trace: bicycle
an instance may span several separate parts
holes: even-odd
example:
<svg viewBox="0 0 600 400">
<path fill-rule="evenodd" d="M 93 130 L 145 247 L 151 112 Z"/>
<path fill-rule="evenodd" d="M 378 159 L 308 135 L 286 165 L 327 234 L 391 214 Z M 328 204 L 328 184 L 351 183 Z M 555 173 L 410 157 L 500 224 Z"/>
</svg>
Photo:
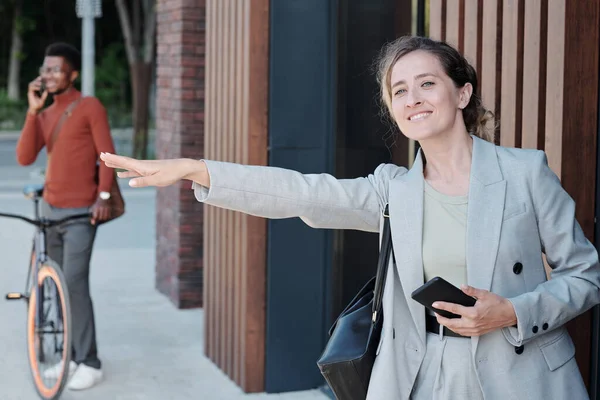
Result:
<svg viewBox="0 0 600 400">
<path fill-rule="evenodd" d="M 34 219 L 15 214 L 0 213 L 0 217 L 19 219 L 37 227 L 34 237 L 25 289 L 24 293 L 8 293 L 5 300 L 24 300 L 27 304 L 27 347 L 29 364 L 35 388 L 41 398 L 45 400 L 55 400 L 59 398 L 69 377 L 68 371 L 71 360 L 71 309 L 66 280 L 60 266 L 48 257 L 46 247 L 46 238 L 47 230 L 74 220 L 84 218 L 91 218 L 91 213 L 73 215 L 59 220 L 48 220 L 39 216 L 39 202 L 43 193 L 43 185 L 26 185 L 23 190 L 24 196 L 34 202 Z"/>
</svg>

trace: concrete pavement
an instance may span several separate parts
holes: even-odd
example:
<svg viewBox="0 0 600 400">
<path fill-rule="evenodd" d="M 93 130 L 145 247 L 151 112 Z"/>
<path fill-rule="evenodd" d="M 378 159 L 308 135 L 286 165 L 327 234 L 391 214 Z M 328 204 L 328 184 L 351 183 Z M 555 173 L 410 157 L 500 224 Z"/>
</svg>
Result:
<svg viewBox="0 0 600 400">
<path fill-rule="evenodd" d="M 178 310 L 162 295 L 154 289 L 155 269 L 155 191 L 150 189 L 133 190 L 125 187 L 124 192 L 127 208 L 126 216 L 103 227 L 99 231 L 92 259 L 91 286 L 96 318 L 99 353 L 104 365 L 105 380 L 95 388 L 82 392 L 64 391 L 62 400 L 134 400 L 199 399 L 232 400 L 243 399 L 266 400 L 324 400 L 328 398 L 318 390 L 281 394 L 245 394 L 203 354 L 203 310 Z M 37 398 L 31 382 L 26 358 L 25 335 L 25 304 L 20 302 L 7 302 L 0 300 L 0 315 L 2 319 L 0 334 L 0 354 L 2 361 L 0 372 L 0 400 L 28 400 Z M 21 291 L 24 286 L 33 228 L 20 221 L 0 219 L 0 299 L 8 291 Z M 31 204 L 19 192 L 23 184 L 42 180 L 37 171 L 45 165 L 43 157 L 33 166 L 25 168 L 16 166 L 14 162 L 14 142 L 5 140 L 0 142 L 0 211 L 31 215 Z"/>
</svg>

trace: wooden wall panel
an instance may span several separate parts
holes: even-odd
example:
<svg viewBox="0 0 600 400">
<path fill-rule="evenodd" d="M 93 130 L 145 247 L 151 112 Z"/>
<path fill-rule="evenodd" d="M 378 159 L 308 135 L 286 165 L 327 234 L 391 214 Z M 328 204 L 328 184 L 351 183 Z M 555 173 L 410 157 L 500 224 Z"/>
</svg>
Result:
<svg viewBox="0 0 600 400">
<path fill-rule="evenodd" d="M 548 57 L 546 95 L 547 100 L 546 106 L 545 150 L 548 156 L 550 166 L 556 172 L 558 176 L 561 176 L 561 165 L 563 122 L 563 107 L 565 87 L 564 85 L 565 63 L 565 54 L 566 0 L 552 0 L 552 7 L 548 7 L 548 26 L 552 26 L 552 31 L 549 31 L 547 40 L 548 48 L 552 50 Z"/>
<path fill-rule="evenodd" d="M 432 37 L 448 41 L 456 45 L 479 71 L 480 89 L 484 105 L 495 113 L 500 128 L 499 143 L 505 146 L 545 149 L 550 166 L 562 181 L 563 186 L 577 203 L 576 217 L 589 240 L 594 240 L 594 227 L 597 153 L 599 48 L 600 34 L 600 0 L 581 1 L 559 0 L 464 0 L 464 14 L 458 0 L 450 2 L 431 0 L 430 31 Z M 588 312 L 567 324 L 577 348 L 576 357 L 585 381 L 589 384 L 592 313 Z M 477 28 L 477 38 L 472 38 L 475 15 L 481 15 L 481 28 Z M 457 32 L 465 32 L 463 45 L 457 38 Z"/>
<path fill-rule="evenodd" d="M 598 108 L 598 77 L 599 69 L 598 52 L 600 40 L 600 2 L 596 0 L 574 2 L 565 0 L 564 49 L 564 76 L 562 136 L 562 152 L 560 160 L 562 185 L 577 202 L 576 215 L 587 238 L 594 239 L 596 183 Z M 592 314 L 588 312 L 569 323 L 569 330 L 577 346 L 577 358 L 583 375 L 587 383 L 590 372 L 590 364 L 592 328 Z"/>
<path fill-rule="evenodd" d="M 482 16 L 481 47 L 481 63 L 479 79 L 480 89 L 483 103 L 486 108 L 497 114 L 501 104 L 500 90 L 498 88 L 501 76 L 500 72 L 502 45 L 501 39 L 502 13 L 502 0 L 485 0 L 485 3 L 479 2 L 478 5 L 479 12 Z M 490 121 L 488 128 L 492 128 L 496 121 Z"/>
<path fill-rule="evenodd" d="M 429 0 L 429 15 L 430 19 L 429 30 L 429 36 L 434 39 L 439 40 L 445 40 L 445 28 L 446 24 L 445 17 L 445 12 L 443 12 L 443 8 L 445 8 L 445 0 Z"/>
<path fill-rule="evenodd" d="M 481 26 L 481 11 L 478 4 L 480 0 L 462 0 L 464 19 L 464 26 L 463 30 L 464 34 L 463 45 L 463 53 L 467 59 L 474 67 L 478 73 L 480 73 L 481 53 L 480 45 L 481 41 L 479 30 Z"/>
<path fill-rule="evenodd" d="M 205 78 L 205 93 L 206 99 L 205 106 L 205 152 L 214 154 L 214 139 L 207 133 L 215 130 L 214 125 L 214 118 L 206 118 L 209 115 L 214 115 L 214 101 L 212 100 L 215 89 L 215 76 L 213 72 L 216 68 L 215 62 L 217 58 L 213 56 L 206 59 Z M 213 324 L 214 320 L 206 318 L 207 315 L 214 315 L 215 302 L 207 302 L 212 296 L 207 293 L 207 289 L 214 287 L 214 273 L 209 268 L 205 268 L 204 273 L 204 321 L 204 353 L 207 355 L 214 346 L 211 340 L 214 336 L 214 328 Z M 214 237 L 213 226 L 206 223 L 212 216 L 213 208 L 209 207 L 204 207 L 205 220 L 203 242 L 203 254 L 205 265 L 214 264 L 214 251 L 211 247 L 214 241 L 208 239 Z M 217 48 L 217 29 L 216 12 L 207 5 L 206 24 L 206 46 L 207 50 Z"/>
<path fill-rule="evenodd" d="M 523 62 L 523 107 L 522 114 L 524 117 L 522 123 L 522 139 L 521 146 L 524 148 L 538 148 L 538 139 L 539 119 L 537 118 L 541 110 L 545 110 L 544 103 L 540 101 L 540 88 L 540 79 L 541 65 L 545 66 L 545 57 L 542 61 L 540 51 L 542 42 L 541 33 L 542 9 L 542 0 L 530 0 L 525 2 L 525 18 Z"/>
<path fill-rule="evenodd" d="M 462 51 L 462 45 L 460 35 L 461 27 L 465 25 L 463 25 L 463 19 L 460 12 L 461 10 L 461 2 L 464 6 L 464 0 L 454 0 L 446 3 L 446 25 L 445 40 L 454 47 Z"/>
<path fill-rule="evenodd" d="M 502 101 L 500 113 L 501 118 L 500 131 L 500 144 L 504 146 L 513 147 L 520 147 L 521 125 L 522 83 L 522 41 L 523 37 L 519 22 L 522 17 L 521 10 L 521 6 L 525 0 L 503 0 L 503 9 L 502 46 L 503 49 L 501 85 Z"/>
<path fill-rule="evenodd" d="M 243 361 L 244 375 L 248 381 L 241 386 L 251 391 L 262 391 L 264 386 L 265 342 L 265 311 L 266 241 L 267 225 L 264 219 L 247 215 L 242 222 L 246 225 L 244 240 L 243 256 L 247 260 L 244 264 L 247 269 L 243 282 L 247 285 L 242 300 L 246 309 L 242 310 L 248 323 L 244 326 L 245 332 L 242 338 L 247 339 L 242 349 L 246 356 Z M 247 102 L 244 107 L 246 115 L 244 123 L 247 123 L 248 145 L 243 158 L 248 163 L 254 165 L 267 165 L 268 129 L 268 68 L 269 46 L 269 0 L 254 0 L 250 8 L 250 2 L 244 1 L 246 12 L 250 18 L 250 35 L 246 35 L 245 59 L 249 59 L 249 67 L 246 72 L 244 90 L 247 90 Z"/>
<path fill-rule="evenodd" d="M 264 391 L 266 223 L 263 219 L 207 205 L 204 240 L 206 277 L 205 294 L 205 351 L 207 356 L 247 393 Z M 267 122 L 269 7 L 269 0 L 208 0 L 207 5 L 206 140 L 206 159 L 267 166 Z"/>
</svg>

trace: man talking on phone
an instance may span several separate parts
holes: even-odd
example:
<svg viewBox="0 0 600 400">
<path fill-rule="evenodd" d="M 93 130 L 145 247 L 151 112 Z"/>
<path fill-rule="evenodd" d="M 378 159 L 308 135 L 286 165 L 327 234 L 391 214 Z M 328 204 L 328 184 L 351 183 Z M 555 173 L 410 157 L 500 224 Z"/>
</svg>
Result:
<svg viewBox="0 0 600 400">
<path fill-rule="evenodd" d="M 74 390 L 88 389 L 102 380 L 102 368 L 97 352 L 94 316 L 89 287 L 90 260 L 98 222 L 110 218 L 110 190 L 114 177 L 113 172 L 102 163 L 96 172 L 96 163 L 101 152 L 114 152 L 106 110 L 99 100 L 93 97 L 84 97 L 73 85 L 78 77 L 81 63 L 81 53 L 74 47 L 65 43 L 54 43 L 46 48 L 45 57 L 37 78 L 30 83 L 28 89 L 28 99 L 29 107 L 22 132 L 16 147 L 16 155 L 19 165 L 29 165 L 34 162 L 42 148 L 47 147 L 48 159 L 40 214 L 52 220 L 92 211 L 93 215 L 90 221 L 80 220 L 48 231 L 47 246 L 49 257 L 61 266 L 66 277 L 72 312 L 72 339 L 73 355 L 69 370 L 68 388 Z M 56 375 L 63 367 L 59 364 L 47 370 L 45 374 Z M 44 106 L 48 96 L 52 96 L 52 103 L 46 109 Z M 64 113 L 62 125 L 58 123 Z"/>
</svg>

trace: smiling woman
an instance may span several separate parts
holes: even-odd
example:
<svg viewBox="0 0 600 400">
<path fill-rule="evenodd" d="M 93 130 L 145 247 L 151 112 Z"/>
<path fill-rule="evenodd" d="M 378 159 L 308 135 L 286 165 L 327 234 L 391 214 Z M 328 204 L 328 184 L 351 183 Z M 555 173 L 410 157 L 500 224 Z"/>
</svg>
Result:
<svg viewBox="0 0 600 400">
<path fill-rule="evenodd" d="M 381 86 L 381 94 L 382 100 L 390 115 L 403 134 L 411 139 L 418 140 L 426 139 L 431 132 L 455 129 L 458 133 L 465 128 L 468 132 L 488 141 L 494 142 L 494 133 L 487 123 L 494 118 L 492 112 L 485 109 L 478 95 L 478 80 L 475 70 L 461 54 L 447 44 L 420 37 L 405 37 L 388 44 L 382 51 L 378 64 L 378 80 Z M 404 122 L 424 119 L 431 114 L 438 116 L 438 125 L 431 131 L 421 127 L 415 129 Z M 455 118 L 459 113 L 461 118 Z"/>
<path fill-rule="evenodd" d="M 537 398 L 589 398 L 574 356 L 574 345 L 564 324 L 600 302 L 600 268 L 597 251 L 585 237 L 575 217 L 575 204 L 549 166 L 544 151 L 496 146 L 487 122 L 491 118 L 477 94 L 478 80 L 474 69 L 457 50 L 443 42 L 421 37 L 402 37 L 385 46 L 378 61 L 381 98 L 390 117 L 404 136 L 420 141 L 420 149 L 410 170 L 393 164 L 380 164 L 370 176 L 341 180 L 327 174 L 304 174 L 288 169 L 242 165 L 211 160 L 182 159 L 145 161 L 104 153 L 100 157 L 109 167 L 126 169 L 118 176 L 131 179 L 130 186 L 166 186 L 184 179 L 192 181 L 196 199 L 210 205 L 272 219 L 299 217 L 313 228 L 351 229 L 382 233 L 384 217 L 389 217 L 393 254 L 384 285 L 382 325 L 376 355 L 367 385 L 345 398 L 377 400 L 486 399 L 522 398 L 527 392 Z M 475 306 L 465 307 L 436 299 L 436 308 L 461 316 L 451 319 L 432 313 L 411 298 L 411 293 L 436 275 L 461 288 L 466 295 L 476 298 Z M 543 261 L 544 254 L 553 271 L 548 281 Z M 335 329 L 348 325 L 341 318 Z M 341 385 L 351 379 L 340 374 Z"/>
</svg>

